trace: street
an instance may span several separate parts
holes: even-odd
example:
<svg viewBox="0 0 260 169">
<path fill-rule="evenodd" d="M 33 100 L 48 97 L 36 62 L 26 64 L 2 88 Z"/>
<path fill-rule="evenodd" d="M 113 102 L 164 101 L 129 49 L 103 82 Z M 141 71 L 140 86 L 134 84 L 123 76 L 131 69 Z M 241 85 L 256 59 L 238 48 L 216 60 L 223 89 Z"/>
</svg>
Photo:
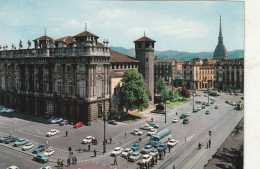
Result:
<svg viewBox="0 0 260 169">
<path fill-rule="evenodd" d="M 173 138 L 178 141 L 177 145 L 171 149 L 170 154 L 167 147 L 165 159 L 159 161 L 153 168 L 170 168 L 174 165 L 178 168 L 202 168 L 207 162 L 240 120 L 244 115 L 244 111 L 234 110 L 234 106 L 225 103 L 225 100 L 230 100 L 235 102 L 239 101 L 241 96 L 226 95 L 225 93 L 221 93 L 221 96 L 213 97 L 216 102 L 195 113 L 191 113 L 189 120 L 189 124 L 183 124 L 181 119 L 176 123 L 171 123 L 175 117 L 179 117 L 183 113 L 192 112 L 192 101 L 174 109 L 167 109 L 167 124 L 164 123 L 164 115 L 151 113 L 149 110 L 143 112 L 144 119 L 138 121 L 133 123 L 124 123 L 120 122 L 116 125 L 106 124 L 106 137 L 108 141 L 106 145 L 106 153 L 103 155 L 103 123 L 99 123 L 92 126 L 86 126 L 76 129 L 71 125 L 61 126 L 57 124 L 47 124 L 45 119 L 38 117 L 32 117 L 22 114 L 0 113 L 0 136 L 9 135 L 12 131 L 12 135 L 27 139 L 34 144 L 34 148 L 41 144 L 45 145 L 47 139 L 49 144 L 55 151 L 55 155 L 50 156 L 50 161 L 46 164 L 41 164 L 32 160 L 32 149 L 25 152 L 21 152 L 21 147 L 14 147 L 10 144 L 0 143 L 1 148 L 0 152 L 5 158 L 0 158 L 0 168 L 6 168 L 12 165 L 16 165 L 20 168 L 33 169 L 48 165 L 55 168 L 58 157 L 66 162 L 69 153 L 67 148 L 72 146 L 72 153 L 77 157 L 78 162 L 91 161 L 103 164 L 107 166 L 118 168 L 139 168 L 137 162 L 129 162 L 125 159 L 121 157 L 117 158 L 118 166 L 112 165 L 114 161 L 114 157 L 110 157 L 110 153 L 115 147 L 130 148 L 135 143 L 139 143 L 139 136 L 135 136 L 129 133 L 135 128 L 139 129 L 141 125 L 148 123 L 152 118 L 155 123 L 160 125 L 159 131 L 165 128 L 171 129 Z M 91 145 L 90 151 L 83 152 L 78 149 L 88 149 L 88 144 L 84 145 L 80 143 L 87 136 L 97 137 L 98 145 Z M 144 134 L 141 136 L 140 151 L 150 140 L 150 136 L 146 136 L 148 131 L 142 130 Z M 45 134 L 52 129 L 56 129 L 61 132 L 57 135 L 46 138 Z M 196 96 L 194 100 L 199 100 L 207 102 L 208 98 L 204 96 L 204 92 L 200 91 L 201 96 Z M 208 131 L 212 131 L 211 141 L 213 146 L 209 149 L 205 148 L 210 137 Z M 94 158 L 94 148 L 97 152 L 97 156 Z M 198 144 L 202 143 L 202 147 L 199 151 Z M 111 144 L 108 142 L 110 137 L 113 139 Z M 210 114 L 206 115 L 205 111 L 210 110 Z M 195 103 L 195 108 L 202 105 Z M 64 136 L 66 131 L 68 131 L 68 137 Z M 219 109 L 215 109 L 215 105 L 219 105 Z"/>
</svg>

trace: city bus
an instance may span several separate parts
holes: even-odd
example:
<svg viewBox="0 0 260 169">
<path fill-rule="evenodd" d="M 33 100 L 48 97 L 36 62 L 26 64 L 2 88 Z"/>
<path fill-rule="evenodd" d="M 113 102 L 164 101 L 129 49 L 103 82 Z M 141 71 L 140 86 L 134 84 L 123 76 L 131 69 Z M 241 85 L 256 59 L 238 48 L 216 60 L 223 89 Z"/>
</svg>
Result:
<svg viewBox="0 0 260 169">
<path fill-rule="evenodd" d="M 151 136 L 150 142 L 150 146 L 151 145 L 155 147 L 159 146 L 159 145 L 164 143 L 168 141 L 170 139 L 172 139 L 172 134 L 170 129 L 164 129 L 155 134 Z"/>
</svg>

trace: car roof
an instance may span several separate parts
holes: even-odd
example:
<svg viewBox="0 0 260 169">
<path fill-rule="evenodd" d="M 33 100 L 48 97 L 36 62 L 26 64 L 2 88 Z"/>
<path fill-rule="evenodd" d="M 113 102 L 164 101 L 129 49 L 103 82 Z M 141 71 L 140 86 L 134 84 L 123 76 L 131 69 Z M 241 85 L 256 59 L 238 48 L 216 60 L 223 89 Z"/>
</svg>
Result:
<svg viewBox="0 0 260 169">
<path fill-rule="evenodd" d="M 140 154 L 140 153 L 136 151 L 137 152 L 133 152 L 133 154 Z"/>
</svg>

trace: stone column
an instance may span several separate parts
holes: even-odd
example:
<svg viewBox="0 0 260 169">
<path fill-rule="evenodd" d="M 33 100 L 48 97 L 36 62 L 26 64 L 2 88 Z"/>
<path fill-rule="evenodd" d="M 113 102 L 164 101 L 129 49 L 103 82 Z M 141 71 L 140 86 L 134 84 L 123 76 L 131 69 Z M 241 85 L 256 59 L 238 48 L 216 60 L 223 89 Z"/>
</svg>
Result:
<svg viewBox="0 0 260 169">
<path fill-rule="evenodd" d="M 73 69 L 73 89 L 72 96 L 75 96 L 77 93 L 77 64 L 74 64 L 72 65 Z"/>
<path fill-rule="evenodd" d="M 34 111 L 34 115 L 37 116 L 38 114 L 38 98 L 35 98 L 35 104 Z"/>
</svg>

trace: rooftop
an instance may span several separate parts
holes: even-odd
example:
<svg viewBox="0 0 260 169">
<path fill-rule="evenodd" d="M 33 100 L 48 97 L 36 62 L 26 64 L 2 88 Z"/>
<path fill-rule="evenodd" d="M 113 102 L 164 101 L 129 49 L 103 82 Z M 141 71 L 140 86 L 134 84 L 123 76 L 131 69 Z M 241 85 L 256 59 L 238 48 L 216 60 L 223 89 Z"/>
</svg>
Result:
<svg viewBox="0 0 260 169">
<path fill-rule="evenodd" d="M 94 37 L 99 38 L 99 37 L 87 31 L 83 31 L 85 32 L 82 32 L 72 37 L 77 37 L 75 38 L 80 37 Z"/>
<path fill-rule="evenodd" d="M 157 42 L 145 36 L 142 37 L 134 41 L 135 42 Z"/>
</svg>

